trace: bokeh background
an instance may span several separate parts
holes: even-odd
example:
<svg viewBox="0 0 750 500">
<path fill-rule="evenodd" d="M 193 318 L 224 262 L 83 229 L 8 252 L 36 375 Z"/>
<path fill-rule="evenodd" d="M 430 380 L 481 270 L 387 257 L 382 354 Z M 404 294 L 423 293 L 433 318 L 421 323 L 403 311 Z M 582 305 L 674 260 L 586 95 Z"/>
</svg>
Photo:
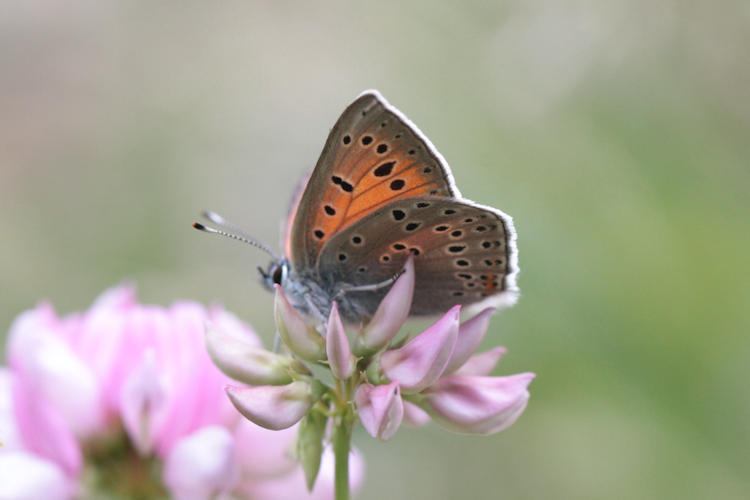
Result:
<svg viewBox="0 0 750 500">
<path fill-rule="evenodd" d="M 750 497 L 750 282 L 748 270 L 750 243 L 750 4 L 744 2 L 541 0 L 445 2 L 149 2 L 143 1 L 3 2 L 0 17 L 0 321 L 4 333 L 16 314 L 46 297 L 63 313 L 83 309 L 105 288 L 127 279 L 136 281 L 143 301 L 167 304 L 178 297 L 221 302 L 254 325 L 267 342 L 273 337 L 271 298 L 256 283 L 255 265 L 266 265 L 266 256 L 252 248 L 195 232 L 189 225 L 203 208 L 214 209 L 274 245 L 292 187 L 300 175 L 313 167 L 328 131 L 344 107 L 364 88 L 376 88 L 415 121 L 447 158 L 464 195 L 513 214 L 519 234 L 522 301 L 496 318 L 484 347 L 502 344 L 510 349 L 496 373 L 537 372 L 527 413 L 510 430 L 488 438 L 454 435 L 436 428 L 402 429 L 394 440 L 382 444 L 359 432 L 355 440 L 368 459 L 368 478 L 359 499 L 742 498 Z"/>
</svg>

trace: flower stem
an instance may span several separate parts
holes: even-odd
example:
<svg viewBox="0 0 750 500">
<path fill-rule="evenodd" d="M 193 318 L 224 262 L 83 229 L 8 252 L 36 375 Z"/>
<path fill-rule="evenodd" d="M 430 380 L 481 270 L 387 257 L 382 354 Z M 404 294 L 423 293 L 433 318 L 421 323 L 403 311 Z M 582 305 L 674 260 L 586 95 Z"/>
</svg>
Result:
<svg viewBox="0 0 750 500">
<path fill-rule="evenodd" d="M 351 411 L 345 411 L 341 417 L 336 419 L 333 440 L 333 444 L 335 459 L 335 500 L 349 500 L 350 496 L 349 479 L 349 456 L 352 430 L 353 418 Z"/>
</svg>

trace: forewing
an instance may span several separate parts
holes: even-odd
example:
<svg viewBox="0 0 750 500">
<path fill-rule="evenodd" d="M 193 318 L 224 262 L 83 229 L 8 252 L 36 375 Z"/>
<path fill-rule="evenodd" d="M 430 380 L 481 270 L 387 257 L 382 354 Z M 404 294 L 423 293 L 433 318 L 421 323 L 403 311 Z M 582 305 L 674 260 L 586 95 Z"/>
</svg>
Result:
<svg viewBox="0 0 750 500">
<path fill-rule="evenodd" d="M 323 249 L 320 258 L 320 275 L 326 283 L 347 283 L 353 285 L 367 285 L 382 282 L 400 271 L 409 253 L 415 252 L 416 281 L 411 315 L 433 315 L 446 311 L 455 304 L 508 305 L 515 301 L 517 294 L 515 279 L 517 268 L 515 237 L 511 218 L 498 210 L 473 204 L 465 200 L 425 198 L 397 200 L 377 210 L 329 240 Z M 377 292 L 352 292 L 347 298 L 354 300 L 366 311 L 373 313 L 388 288 Z"/>
<path fill-rule="evenodd" d="M 338 233 L 377 210 L 397 200 L 416 197 L 444 197 L 459 196 L 446 163 L 429 141 L 412 123 L 375 91 L 367 91 L 358 97 L 343 113 L 331 131 L 320 157 L 297 207 L 291 231 L 290 259 L 294 267 L 309 269 L 317 264 L 320 251 L 327 242 Z"/>
</svg>

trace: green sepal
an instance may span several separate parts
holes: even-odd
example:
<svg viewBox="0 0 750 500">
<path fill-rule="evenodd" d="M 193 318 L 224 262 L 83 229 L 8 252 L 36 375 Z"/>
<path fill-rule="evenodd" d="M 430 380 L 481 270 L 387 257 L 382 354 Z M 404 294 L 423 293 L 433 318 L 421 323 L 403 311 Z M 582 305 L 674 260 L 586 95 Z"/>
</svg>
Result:
<svg viewBox="0 0 750 500">
<path fill-rule="evenodd" d="M 297 448 L 297 453 L 305 474 L 307 489 L 311 492 L 314 486 L 320 468 L 323 449 L 323 441 L 328 417 L 320 411 L 312 409 L 301 421 L 298 433 Z"/>
</svg>

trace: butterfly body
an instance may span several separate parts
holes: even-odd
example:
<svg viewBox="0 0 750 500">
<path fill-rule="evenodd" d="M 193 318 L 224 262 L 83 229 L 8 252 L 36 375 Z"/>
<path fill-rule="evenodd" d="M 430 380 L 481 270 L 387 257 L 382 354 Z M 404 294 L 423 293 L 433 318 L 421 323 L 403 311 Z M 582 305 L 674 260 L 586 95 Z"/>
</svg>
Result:
<svg viewBox="0 0 750 500">
<path fill-rule="evenodd" d="M 294 306 L 304 313 L 326 317 L 334 299 L 345 321 L 357 323 L 372 315 L 411 252 L 415 257 L 416 282 L 411 316 L 429 316 L 443 312 L 455 304 L 481 307 L 513 304 L 517 297 L 515 278 L 518 270 L 514 231 L 511 218 L 497 209 L 476 204 L 461 197 L 447 163 L 417 127 L 375 91 L 365 91 L 345 110 L 331 131 L 320 158 L 301 195 L 294 205 L 287 226 L 285 245 L 286 257 L 272 263 L 267 272 L 262 273 L 267 286 L 278 282 Z"/>
</svg>

